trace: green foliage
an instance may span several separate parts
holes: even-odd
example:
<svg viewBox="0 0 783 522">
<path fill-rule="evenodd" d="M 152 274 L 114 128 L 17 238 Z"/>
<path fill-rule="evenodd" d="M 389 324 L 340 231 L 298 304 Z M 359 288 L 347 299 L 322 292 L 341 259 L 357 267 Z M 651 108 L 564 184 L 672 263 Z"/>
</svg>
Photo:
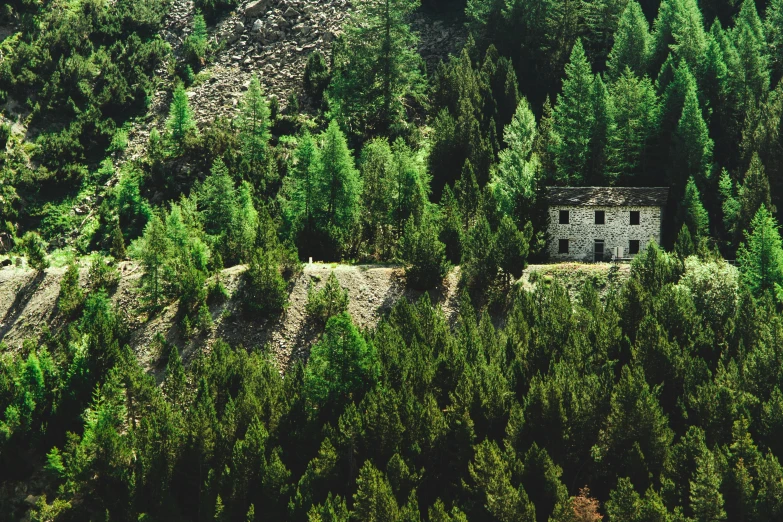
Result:
<svg viewBox="0 0 783 522">
<path fill-rule="evenodd" d="M 154 214 L 146 226 L 138 248 L 139 256 L 144 272 L 141 281 L 143 291 L 148 302 L 154 309 L 159 306 L 163 288 L 164 266 L 169 257 L 172 246 L 169 238 L 166 233 L 166 228 L 162 219 Z"/>
<path fill-rule="evenodd" d="M 30 267 L 37 271 L 42 271 L 49 267 L 49 262 L 46 255 L 46 244 L 37 232 L 28 231 L 17 243 L 17 249 L 27 257 L 27 262 Z"/>
<path fill-rule="evenodd" d="M 270 175 L 268 163 L 269 156 L 268 145 L 270 137 L 270 111 L 257 76 L 253 75 L 246 93 L 243 98 L 237 123 L 243 158 L 249 170 L 249 179 L 253 180 L 257 186 L 263 190 Z"/>
<path fill-rule="evenodd" d="M 640 5 L 636 0 L 629 0 L 619 20 L 617 30 L 614 36 L 614 43 L 608 56 L 607 65 L 609 78 L 616 79 L 623 75 L 627 69 L 638 76 L 643 76 L 647 70 L 647 65 L 650 49 L 649 25 Z"/>
<path fill-rule="evenodd" d="M 347 311 L 349 298 L 347 290 L 343 289 L 340 285 L 333 270 L 329 275 L 325 284 L 321 289 L 316 291 L 311 283 L 308 289 L 308 296 L 305 310 L 308 316 L 315 320 L 319 324 L 324 325 L 331 317 Z"/>
<path fill-rule="evenodd" d="M 249 316 L 253 315 L 262 318 L 267 318 L 281 313 L 288 307 L 288 285 L 283 277 L 278 259 L 273 252 L 264 252 L 259 250 L 252 255 L 247 269 L 243 275 L 242 287 L 240 293 L 244 313 Z"/>
<path fill-rule="evenodd" d="M 309 55 L 304 71 L 303 80 L 305 93 L 309 96 L 313 104 L 317 106 L 322 103 L 324 92 L 329 84 L 331 77 L 326 61 L 323 55 L 320 51 L 315 51 Z"/>
<path fill-rule="evenodd" d="M 191 32 L 185 39 L 183 43 L 183 53 L 188 63 L 192 66 L 198 69 L 205 65 L 206 54 L 207 50 L 207 34 L 206 23 L 203 15 L 197 11 L 193 18 L 193 26 Z"/>
<path fill-rule="evenodd" d="M 82 304 L 84 298 L 84 294 L 79 284 L 79 272 L 78 265 L 75 260 L 71 260 L 68 265 L 65 273 L 60 281 L 60 290 L 57 300 L 57 306 L 61 313 L 66 317 L 71 316 Z"/>
<path fill-rule="evenodd" d="M 404 125 L 405 107 L 422 96 L 423 82 L 421 62 L 415 51 L 418 39 L 410 29 L 407 19 L 419 4 L 416 0 L 369 0 L 356 6 L 352 13 L 334 52 L 331 81 L 329 85 L 328 96 L 331 117 L 339 119 L 355 134 L 368 136 L 393 130 Z"/>
<path fill-rule="evenodd" d="M 175 156 L 181 155 L 184 151 L 186 141 L 195 134 L 197 130 L 193 115 L 184 86 L 180 83 L 175 88 L 166 123 L 166 128 L 167 132 L 166 137 L 170 153 Z"/>
<path fill-rule="evenodd" d="M 433 218 L 428 215 L 421 219 L 418 225 L 412 215 L 406 222 L 403 235 L 400 241 L 400 256 L 405 264 L 405 273 L 407 283 L 414 288 L 421 289 L 429 289 L 439 286 L 448 271 L 449 266 L 445 256 L 445 245 L 439 240 L 439 229 Z"/>
<path fill-rule="evenodd" d="M 783 281 L 783 248 L 777 222 L 766 207 L 762 205 L 751 222 L 746 235 L 746 241 L 740 247 L 738 251 L 738 259 L 743 280 L 749 289 L 757 294 L 773 289 Z"/>
<path fill-rule="evenodd" d="M 88 272 L 87 279 L 88 287 L 94 291 L 103 290 L 107 292 L 113 291 L 119 283 L 120 279 L 120 273 L 116 266 L 111 261 L 107 261 L 102 255 L 96 255 L 91 262 Z"/>
<path fill-rule="evenodd" d="M 312 347 L 309 360 L 305 370 L 304 385 L 307 397 L 316 407 L 337 410 L 347 402 L 359 400 L 363 394 L 367 390 L 378 380 L 380 373 L 378 358 L 373 344 L 366 341 L 353 324 L 349 315 L 344 312 L 328 319 L 322 339 Z"/>
<path fill-rule="evenodd" d="M 700 194 L 695 182 L 693 178 L 690 178 L 685 188 L 685 195 L 681 207 L 681 222 L 686 225 L 694 242 L 698 244 L 699 240 L 707 237 L 709 230 L 709 217 L 701 201 Z"/>
</svg>

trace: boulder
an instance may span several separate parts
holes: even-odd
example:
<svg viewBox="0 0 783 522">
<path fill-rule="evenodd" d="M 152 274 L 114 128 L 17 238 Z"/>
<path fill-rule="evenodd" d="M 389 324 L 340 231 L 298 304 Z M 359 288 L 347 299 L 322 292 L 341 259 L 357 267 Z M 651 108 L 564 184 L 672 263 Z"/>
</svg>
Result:
<svg viewBox="0 0 783 522">
<path fill-rule="evenodd" d="M 268 8 L 272 0 L 255 0 L 247 5 L 244 11 L 245 16 L 249 18 L 253 18 L 257 17 L 265 12 Z"/>
<path fill-rule="evenodd" d="M 251 34 L 258 34 L 262 32 L 263 30 L 263 24 L 262 20 L 258 19 L 256 19 L 251 29 Z"/>
</svg>

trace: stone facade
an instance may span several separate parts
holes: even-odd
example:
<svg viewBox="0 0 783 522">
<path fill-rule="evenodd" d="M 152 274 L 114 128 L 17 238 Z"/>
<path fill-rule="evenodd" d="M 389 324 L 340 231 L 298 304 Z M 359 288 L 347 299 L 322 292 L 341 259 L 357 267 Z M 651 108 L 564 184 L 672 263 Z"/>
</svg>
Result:
<svg viewBox="0 0 783 522">
<path fill-rule="evenodd" d="M 603 260 L 610 261 L 614 246 L 623 248 L 623 257 L 634 257 L 629 252 L 631 241 L 639 241 L 639 252 L 643 251 L 650 240 L 660 244 L 661 234 L 662 206 L 593 206 L 549 205 L 549 252 L 552 260 L 562 260 L 595 261 L 596 240 L 602 240 L 604 247 Z M 569 211 L 569 224 L 560 224 L 560 210 Z M 639 211 L 639 225 L 631 225 L 631 211 Z M 559 253 L 561 239 L 568 239 L 568 253 Z M 596 211 L 604 211 L 604 224 L 596 224 Z"/>
</svg>

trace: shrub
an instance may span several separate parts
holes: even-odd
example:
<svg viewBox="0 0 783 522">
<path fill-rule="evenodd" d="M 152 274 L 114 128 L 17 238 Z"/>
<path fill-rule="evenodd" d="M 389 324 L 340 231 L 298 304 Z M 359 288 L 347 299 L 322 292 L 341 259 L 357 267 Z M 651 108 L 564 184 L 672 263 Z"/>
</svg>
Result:
<svg viewBox="0 0 783 522">
<path fill-rule="evenodd" d="M 0 152 L 4 152 L 6 148 L 9 139 L 11 135 L 11 128 L 10 124 L 5 123 L 0 125 Z"/>
<path fill-rule="evenodd" d="M 27 232 L 22 238 L 19 245 L 20 249 L 27 257 L 28 263 L 30 267 L 36 270 L 43 270 L 49 267 L 49 262 L 46 255 L 46 244 L 38 233 L 34 232 Z"/>
<path fill-rule="evenodd" d="M 316 291 L 312 285 L 308 290 L 308 300 L 306 306 L 306 314 L 318 323 L 323 325 L 327 322 L 329 318 L 345 311 L 347 311 L 349 298 L 347 290 L 341 288 L 338 280 L 333 272 L 331 272 L 323 288 Z"/>
<path fill-rule="evenodd" d="M 243 277 L 240 299 L 244 314 L 258 314 L 262 317 L 267 317 L 284 312 L 288 305 L 288 297 L 287 284 L 281 273 L 280 268 L 275 256 L 268 252 L 257 251 L 253 257 Z"/>
<path fill-rule="evenodd" d="M 79 274 L 78 265 L 75 261 L 71 260 L 60 282 L 60 290 L 57 303 L 59 310 L 64 316 L 69 317 L 73 315 L 81 306 L 84 300 L 84 294 L 79 284 Z"/>
<path fill-rule="evenodd" d="M 112 263 L 107 261 L 103 256 L 98 255 L 93 258 L 88 273 L 88 286 L 92 291 L 102 290 L 109 292 L 115 289 L 119 282 L 120 278 L 120 274 L 118 269 Z"/>
</svg>

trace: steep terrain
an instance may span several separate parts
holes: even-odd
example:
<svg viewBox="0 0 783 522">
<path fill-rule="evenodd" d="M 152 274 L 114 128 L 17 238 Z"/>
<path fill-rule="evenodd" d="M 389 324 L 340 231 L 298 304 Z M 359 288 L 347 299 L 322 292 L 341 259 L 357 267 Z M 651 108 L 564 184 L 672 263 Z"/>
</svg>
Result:
<svg viewBox="0 0 783 522">
<path fill-rule="evenodd" d="M 157 367 L 160 346 L 155 339 L 160 334 L 165 340 L 181 347 L 186 361 L 201 350 L 206 349 L 218 338 L 251 349 L 265 348 L 273 353 L 281 370 L 285 369 L 297 358 L 306 356 L 310 346 L 322 331 L 309 321 L 305 311 L 309 287 L 320 288 L 332 270 L 349 296 L 349 312 L 359 328 L 371 328 L 401 298 L 417 300 L 423 293 L 406 288 L 402 268 L 389 266 L 308 264 L 290 286 L 290 306 L 280 318 L 264 321 L 242 315 L 237 299 L 233 297 L 226 302 L 209 307 L 215 325 L 208 332 L 185 338 L 181 326 L 181 315 L 176 302 L 169 305 L 160 313 L 149 319 L 143 312 L 137 288 L 142 269 L 135 263 L 123 262 L 120 266 L 122 278 L 112 298 L 131 332 L 131 344 L 143 365 L 155 374 L 164 368 Z M 25 339 L 39 339 L 45 324 L 53 331 L 64 324 L 56 305 L 64 268 L 50 268 L 40 274 L 25 268 L 7 267 L 0 270 L 0 341 L 17 350 Z M 612 277 L 627 278 L 630 265 L 621 265 L 615 271 L 610 264 L 567 263 L 555 265 L 532 265 L 526 269 L 519 282 L 527 291 L 533 288 L 531 281 L 556 279 L 567 287 L 573 296 L 588 280 L 599 289 L 607 289 Z M 429 292 L 431 301 L 442 308 L 449 319 L 453 320 L 457 311 L 459 268 L 455 268 L 447 275 L 443 285 Z M 232 294 L 237 290 L 244 267 L 237 266 L 222 271 L 221 279 Z M 81 269 L 81 284 L 86 284 L 87 268 L 84 262 Z"/>
</svg>

